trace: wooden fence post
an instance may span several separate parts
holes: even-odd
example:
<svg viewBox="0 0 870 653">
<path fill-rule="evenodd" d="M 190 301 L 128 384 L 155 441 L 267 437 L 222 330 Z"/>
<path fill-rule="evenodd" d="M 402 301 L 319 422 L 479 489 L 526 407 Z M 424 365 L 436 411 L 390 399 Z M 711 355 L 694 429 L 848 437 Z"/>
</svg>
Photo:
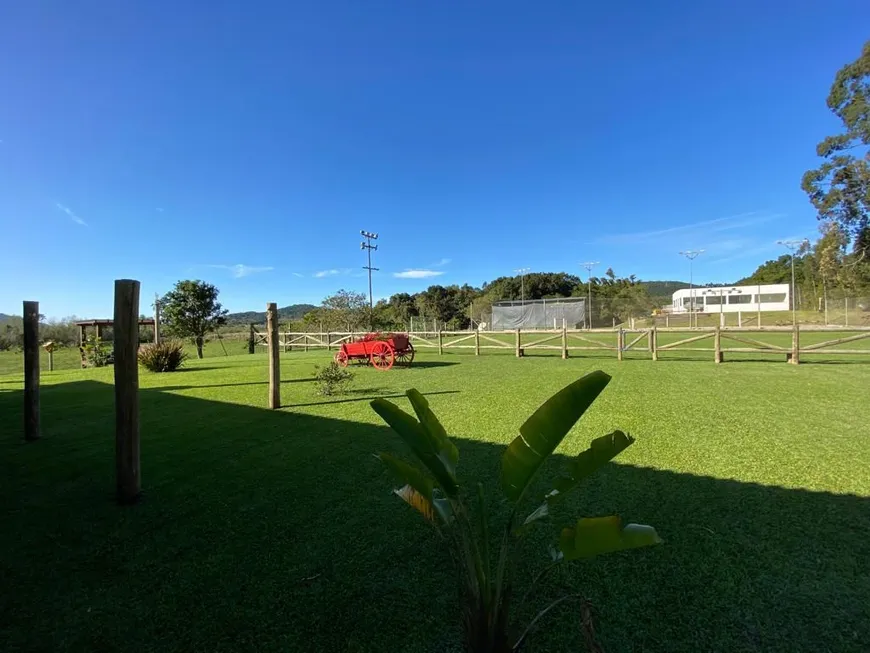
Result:
<svg viewBox="0 0 870 653">
<path fill-rule="evenodd" d="M 480 355 L 480 334 L 478 329 L 475 329 L 475 355 L 478 356 Z"/>
<path fill-rule="evenodd" d="M 624 332 L 621 326 L 617 333 L 617 355 L 618 361 L 623 361 L 624 339 Z"/>
<path fill-rule="evenodd" d="M 738 311 L 737 316 L 737 324 L 738 328 L 742 328 L 742 311 Z"/>
<path fill-rule="evenodd" d="M 517 328 L 515 338 L 515 354 L 517 358 L 522 357 L 523 353 L 521 346 L 521 332 L 520 328 Z"/>
<path fill-rule="evenodd" d="M 156 344 L 160 342 L 160 307 L 159 298 L 155 294 L 154 315 L 154 343 Z"/>
<path fill-rule="evenodd" d="M 280 362 L 278 346 L 278 324 L 277 303 L 267 303 L 267 324 L 269 359 L 269 409 L 276 409 L 280 408 Z"/>
<path fill-rule="evenodd" d="M 52 372 L 54 370 L 53 355 L 53 349 L 49 349 L 47 353 L 48 353 L 49 372 Z"/>
<path fill-rule="evenodd" d="M 800 363 L 800 347 L 799 326 L 796 322 L 793 326 L 792 339 L 792 353 L 790 362 L 796 365 Z"/>
<path fill-rule="evenodd" d="M 714 337 L 714 362 L 718 364 L 722 362 L 723 358 L 721 348 L 721 326 L 715 326 Z"/>
<path fill-rule="evenodd" d="M 113 323 L 114 353 L 115 432 L 116 468 L 116 490 L 118 503 L 125 505 L 137 502 L 141 494 L 138 377 L 138 330 L 140 282 L 135 280 L 122 279 L 115 281 L 114 294 L 114 319 Z"/>
<path fill-rule="evenodd" d="M 38 337 L 39 339 L 39 304 L 35 301 L 23 301 L 24 376 L 24 436 L 26 441 L 33 441 L 39 439 L 40 435 L 40 359 Z"/>
<path fill-rule="evenodd" d="M 567 328 L 566 323 L 563 319 L 561 338 L 562 356 L 563 361 L 568 358 L 567 339 Z"/>
<path fill-rule="evenodd" d="M 652 361 L 658 361 L 657 342 L 657 327 L 653 326 L 650 332 L 649 338 L 650 340 L 650 349 L 651 357 Z"/>
<path fill-rule="evenodd" d="M 248 343 L 248 354 L 254 354 L 255 350 L 255 346 L 254 325 L 250 324 L 249 338 Z"/>
<path fill-rule="evenodd" d="M 443 355 L 443 337 L 442 330 L 438 328 L 438 351 L 439 355 Z"/>
<path fill-rule="evenodd" d="M 327 351 L 331 351 L 332 346 L 331 341 L 331 332 L 327 332 L 326 335 L 326 341 Z"/>
<path fill-rule="evenodd" d="M 669 328 L 669 313 L 666 313 L 665 316 L 665 324 L 666 328 Z"/>
</svg>

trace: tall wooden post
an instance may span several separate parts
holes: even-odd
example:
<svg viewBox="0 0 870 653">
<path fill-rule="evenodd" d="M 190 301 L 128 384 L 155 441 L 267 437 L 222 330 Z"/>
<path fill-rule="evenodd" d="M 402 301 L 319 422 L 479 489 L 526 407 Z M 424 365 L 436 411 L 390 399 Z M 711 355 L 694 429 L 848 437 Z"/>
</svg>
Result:
<svg viewBox="0 0 870 653">
<path fill-rule="evenodd" d="M 277 303 L 267 303 L 267 324 L 269 359 L 269 408 L 274 409 L 280 408 L 280 367 L 278 329 Z"/>
<path fill-rule="evenodd" d="M 443 355 L 443 337 L 442 330 L 440 329 L 439 328 L 437 332 L 438 336 L 438 351 L 439 355 Z"/>
<path fill-rule="evenodd" d="M 742 311 L 738 311 L 737 316 L 737 324 L 738 328 L 742 328 Z"/>
<path fill-rule="evenodd" d="M 47 352 L 48 356 L 49 372 L 51 372 L 54 370 L 53 355 L 53 349 L 52 349 Z"/>
<path fill-rule="evenodd" d="M 521 347 L 521 332 L 520 328 L 517 328 L 515 334 L 515 356 L 519 358 L 523 356 L 523 351 Z"/>
<path fill-rule="evenodd" d="M 115 439 L 116 461 L 116 483 L 117 501 L 123 505 L 135 503 L 141 494 L 138 380 L 138 327 L 140 282 L 135 280 L 122 279 L 115 281 L 113 336 L 114 342 Z"/>
<path fill-rule="evenodd" d="M 651 357 L 652 361 L 658 361 L 657 340 L 657 327 L 653 326 L 651 330 L 649 335 L 650 343 L 650 349 Z"/>
<path fill-rule="evenodd" d="M 666 328 L 669 328 L 669 313 L 666 313 L 665 316 L 665 324 Z"/>
<path fill-rule="evenodd" d="M 478 356 L 480 355 L 480 334 L 478 329 L 475 329 L 475 355 Z"/>
<path fill-rule="evenodd" d="M 161 319 L 160 310 L 159 298 L 155 293 L 154 316 L 154 343 L 160 343 L 160 317 Z"/>
<path fill-rule="evenodd" d="M 283 335 L 283 338 L 281 342 L 282 350 L 283 354 L 287 352 L 287 336 L 285 332 L 284 334 L 280 334 L 279 335 L 279 339 L 281 335 Z M 307 348 L 306 346 L 306 350 L 307 352 Z"/>
<path fill-rule="evenodd" d="M 800 363 L 800 345 L 799 326 L 796 322 L 793 327 L 792 338 L 792 353 L 790 362 L 796 365 Z"/>
<path fill-rule="evenodd" d="M 248 354 L 254 354 L 255 350 L 255 336 L 254 325 L 250 324 L 249 336 L 248 345 Z"/>
<path fill-rule="evenodd" d="M 39 333 L 39 304 L 35 301 L 23 301 L 24 375 L 24 432 L 25 440 L 32 441 L 39 439 L 40 435 L 40 374 Z"/>
<path fill-rule="evenodd" d="M 714 333 L 714 360 L 716 364 L 721 363 L 723 359 L 722 355 L 721 346 L 721 328 L 716 325 Z"/>
<path fill-rule="evenodd" d="M 567 328 L 566 323 L 563 319 L 561 338 L 561 349 L 562 359 L 564 360 L 568 358 L 567 339 Z"/>
<path fill-rule="evenodd" d="M 618 361 L 623 361 L 624 344 L 624 330 L 620 327 L 617 333 L 617 355 Z"/>
<path fill-rule="evenodd" d="M 327 332 L 326 335 L 326 341 L 327 351 L 331 351 L 332 347 L 331 340 L 331 332 Z"/>
</svg>

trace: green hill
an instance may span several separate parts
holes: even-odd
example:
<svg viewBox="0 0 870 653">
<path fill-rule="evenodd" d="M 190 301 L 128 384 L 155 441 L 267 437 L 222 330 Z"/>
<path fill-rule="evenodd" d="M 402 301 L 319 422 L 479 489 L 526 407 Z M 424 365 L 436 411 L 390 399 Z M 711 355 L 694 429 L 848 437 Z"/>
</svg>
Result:
<svg viewBox="0 0 870 653">
<path fill-rule="evenodd" d="M 227 315 L 227 324 L 260 324 L 265 323 L 266 317 L 265 311 L 260 312 L 252 311 L 247 312 L 231 313 Z M 309 304 L 295 304 L 284 307 L 278 309 L 279 318 L 290 320 L 300 319 L 308 312 L 316 308 L 316 306 Z"/>
</svg>

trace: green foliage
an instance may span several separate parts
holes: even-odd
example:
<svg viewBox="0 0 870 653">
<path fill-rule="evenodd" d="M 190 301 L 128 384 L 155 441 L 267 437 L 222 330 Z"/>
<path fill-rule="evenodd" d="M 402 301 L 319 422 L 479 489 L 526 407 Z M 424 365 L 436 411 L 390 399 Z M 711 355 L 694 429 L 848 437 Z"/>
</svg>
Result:
<svg viewBox="0 0 870 653">
<path fill-rule="evenodd" d="M 113 362 L 113 356 L 112 352 L 106 344 L 99 338 L 93 335 L 88 337 L 83 345 L 84 355 L 84 361 L 86 366 L 95 368 L 107 366 Z"/>
<path fill-rule="evenodd" d="M 870 155 L 868 148 L 870 144 L 870 40 L 864 46 L 858 59 L 846 65 L 838 71 L 827 100 L 828 107 L 842 122 L 844 132 L 825 138 L 817 147 L 817 155 L 826 159 L 819 168 L 805 172 L 802 181 L 802 187 L 817 210 L 819 219 L 837 222 L 849 237 L 857 239 L 870 227 Z"/>
<path fill-rule="evenodd" d="M 279 321 L 289 323 L 300 320 L 309 312 L 317 308 L 316 306 L 309 304 L 295 304 L 278 308 L 278 313 Z M 226 320 L 228 325 L 237 325 L 264 324 L 266 320 L 266 311 L 246 311 L 248 312 L 230 313 L 226 315 Z"/>
<path fill-rule="evenodd" d="M 330 396 L 341 394 L 345 392 L 347 387 L 352 381 L 354 377 L 354 373 L 348 369 L 337 364 L 334 360 L 324 367 L 315 366 L 315 380 L 319 395 Z"/>
<path fill-rule="evenodd" d="M 633 443 L 633 439 L 619 431 L 597 439 L 570 464 L 567 473 L 524 520 L 518 514 L 523 499 L 542 466 L 610 381 L 610 377 L 601 371 L 590 373 L 559 391 L 534 412 L 520 428 L 520 435 L 512 441 L 502 456 L 501 488 L 511 507 L 497 552 L 491 551 L 490 522 L 483 486 L 478 482 L 469 493 L 456 474 L 460 454 L 421 393 L 413 389 L 406 392 L 417 418 L 382 398 L 370 404 L 410 448 L 425 471 L 383 452 L 378 456 L 403 486 L 394 493 L 424 516 L 438 530 L 457 564 L 463 595 L 463 628 L 466 650 L 476 653 L 499 653 L 521 649 L 530 630 L 550 610 L 568 599 L 583 599 L 579 594 L 562 597 L 543 609 L 520 635 L 513 634 L 510 611 L 519 540 L 535 522 L 550 517 L 550 505 L 577 487 L 579 483 Z M 536 577 L 536 581 L 549 569 L 566 561 L 627 549 L 661 543 L 654 527 L 632 524 L 623 527 L 618 516 L 583 518 L 562 530 L 552 564 Z M 472 501 L 478 510 L 468 508 Z"/>
<path fill-rule="evenodd" d="M 216 330 L 220 326 L 226 323 L 227 312 L 217 300 L 219 292 L 215 286 L 198 280 L 184 280 L 176 283 L 175 287 L 160 300 L 163 321 L 168 332 L 179 338 L 190 338 L 197 347 L 198 359 L 203 357 L 202 349 L 205 335 Z"/>
<path fill-rule="evenodd" d="M 138 353 L 138 360 L 141 365 L 150 371 L 159 373 L 177 371 L 188 357 L 182 342 L 169 340 L 158 343 L 152 343 L 140 346 Z"/>
</svg>

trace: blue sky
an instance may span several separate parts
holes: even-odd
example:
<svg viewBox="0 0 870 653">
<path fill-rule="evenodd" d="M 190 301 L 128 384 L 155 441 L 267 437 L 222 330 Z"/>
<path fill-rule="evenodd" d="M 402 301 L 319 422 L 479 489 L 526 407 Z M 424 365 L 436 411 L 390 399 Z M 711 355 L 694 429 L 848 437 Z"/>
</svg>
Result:
<svg viewBox="0 0 870 653">
<path fill-rule="evenodd" d="M 557 2 L 355 1 L 335 2 L 118 2 L 106 1 L 5 3 L 0 12 L 0 221 L 5 242 L 0 260 L 0 312 L 20 313 L 22 299 L 37 299 L 47 315 L 111 316 L 113 278 L 141 279 L 144 306 L 180 278 L 203 278 L 218 285 L 226 308 L 261 311 L 267 301 L 315 303 L 341 287 L 366 291 L 359 229 L 380 232 L 375 296 L 417 291 L 432 283 L 480 283 L 519 269 L 579 272 L 587 259 L 645 279 L 687 279 L 689 266 L 676 252 L 692 247 L 708 250 L 695 264 L 695 281 L 732 281 L 779 252 L 775 239 L 816 235 L 815 214 L 799 187 L 802 172 L 816 164 L 815 143 L 839 127 L 824 102 L 836 69 L 858 56 L 870 22 L 870 4 L 863 1 Z"/>
</svg>

